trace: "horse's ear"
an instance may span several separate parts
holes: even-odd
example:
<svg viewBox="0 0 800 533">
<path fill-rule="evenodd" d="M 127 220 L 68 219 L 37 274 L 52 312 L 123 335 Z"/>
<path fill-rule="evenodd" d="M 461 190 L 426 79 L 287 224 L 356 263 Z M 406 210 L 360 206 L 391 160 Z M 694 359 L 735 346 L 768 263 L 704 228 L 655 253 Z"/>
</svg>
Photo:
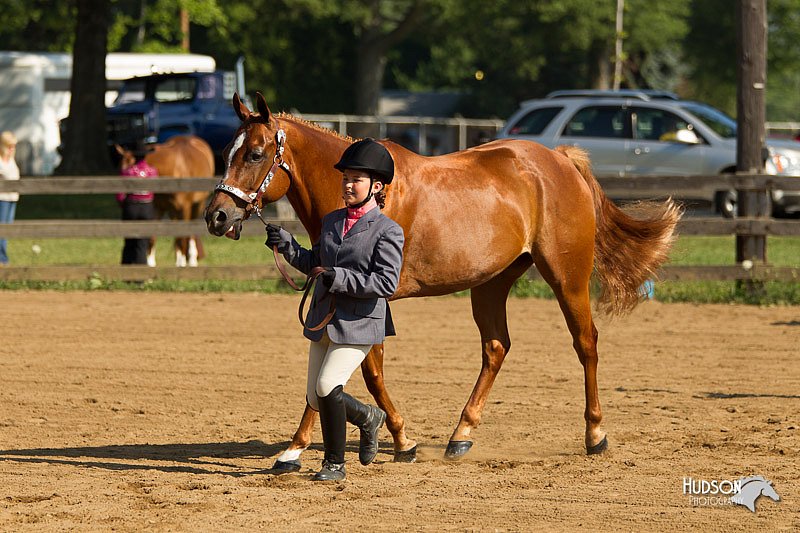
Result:
<svg viewBox="0 0 800 533">
<path fill-rule="evenodd" d="M 264 118 L 265 122 L 269 122 L 271 113 L 266 103 L 264 96 L 259 92 L 257 92 L 257 108 L 261 116 Z"/>
<path fill-rule="evenodd" d="M 240 119 L 243 123 L 251 114 L 251 112 L 239 97 L 238 93 L 234 93 L 232 104 L 233 108 Z"/>
</svg>

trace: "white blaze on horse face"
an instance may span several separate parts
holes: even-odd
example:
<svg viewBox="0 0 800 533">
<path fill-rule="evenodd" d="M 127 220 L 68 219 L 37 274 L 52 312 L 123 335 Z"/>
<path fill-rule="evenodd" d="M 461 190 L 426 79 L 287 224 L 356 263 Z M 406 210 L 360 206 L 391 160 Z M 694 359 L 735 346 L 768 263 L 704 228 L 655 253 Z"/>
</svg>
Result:
<svg viewBox="0 0 800 533">
<path fill-rule="evenodd" d="M 238 151 L 242 146 L 245 138 L 245 132 L 242 132 L 235 140 L 231 149 L 228 156 L 228 160 L 226 163 L 225 173 L 223 179 L 223 181 L 227 179 L 230 166 L 235 156 Z"/>
</svg>

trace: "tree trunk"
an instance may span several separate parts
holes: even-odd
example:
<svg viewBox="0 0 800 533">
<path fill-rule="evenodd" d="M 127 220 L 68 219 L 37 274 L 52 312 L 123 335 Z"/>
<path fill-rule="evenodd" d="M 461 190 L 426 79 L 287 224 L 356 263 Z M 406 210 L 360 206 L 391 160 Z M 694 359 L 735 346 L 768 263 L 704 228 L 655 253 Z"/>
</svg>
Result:
<svg viewBox="0 0 800 533">
<path fill-rule="evenodd" d="M 356 114 L 369 115 L 377 114 L 387 58 L 385 53 L 400 42 L 414 29 L 420 24 L 423 14 L 423 6 L 421 1 L 413 2 L 403 17 L 397 24 L 394 29 L 388 32 L 382 32 L 381 27 L 378 6 L 381 0 L 374 0 L 371 7 L 375 14 L 375 18 L 369 28 L 365 28 L 357 48 Z"/>
<path fill-rule="evenodd" d="M 611 88 L 612 84 L 612 66 L 610 60 L 610 50 L 608 44 L 604 41 L 595 41 L 589 51 L 589 67 L 590 86 L 595 89 L 601 89 L 606 90 Z"/>
<path fill-rule="evenodd" d="M 77 0 L 77 20 L 70 87 L 71 95 L 70 110 L 63 142 L 63 159 L 55 173 L 63 175 L 98 174 L 110 174 L 113 170 L 108 151 L 104 101 L 106 85 L 105 64 L 108 31 L 110 22 L 110 0 Z"/>
<path fill-rule="evenodd" d="M 379 102 L 387 59 L 384 51 L 371 43 L 363 43 L 358 46 L 357 57 L 356 98 L 356 114 L 365 115 L 374 115 L 378 114 Z"/>
</svg>

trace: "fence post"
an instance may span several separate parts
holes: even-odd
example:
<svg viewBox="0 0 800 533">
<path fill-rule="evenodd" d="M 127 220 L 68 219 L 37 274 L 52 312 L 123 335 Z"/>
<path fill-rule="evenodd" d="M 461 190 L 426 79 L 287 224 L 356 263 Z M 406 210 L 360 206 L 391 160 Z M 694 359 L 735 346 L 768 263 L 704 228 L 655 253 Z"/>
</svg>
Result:
<svg viewBox="0 0 800 533">
<path fill-rule="evenodd" d="M 459 150 L 465 150 L 467 147 L 467 127 L 464 121 L 459 118 L 458 121 L 458 132 L 459 146 Z"/>
<path fill-rule="evenodd" d="M 765 154 L 765 93 L 766 71 L 766 0 L 737 0 L 737 70 L 738 76 L 737 113 L 737 174 L 763 174 Z M 767 217 L 771 215 L 769 191 L 756 189 L 751 180 L 745 180 L 748 184 L 737 189 L 737 212 L 740 217 Z M 736 235 L 736 260 L 740 265 L 745 261 L 763 265 L 766 261 L 766 235 Z M 763 291 L 763 284 L 748 279 L 744 287 L 751 296 Z"/>
</svg>

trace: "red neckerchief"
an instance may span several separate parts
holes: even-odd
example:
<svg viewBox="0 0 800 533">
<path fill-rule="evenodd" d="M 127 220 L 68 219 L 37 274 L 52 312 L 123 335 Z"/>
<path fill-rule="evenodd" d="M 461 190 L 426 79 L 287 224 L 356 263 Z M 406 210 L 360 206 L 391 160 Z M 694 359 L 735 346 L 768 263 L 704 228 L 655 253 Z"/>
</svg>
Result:
<svg viewBox="0 0 800 533">
<path fill-rule="evenodd" d="M 374 197 L 364 205 L 358 208 L 347 208 L 347 215 L 344 224 L 342 237 L 344 237 L 357 221 L 368 212 L 377 207 L 377 203 Z"/>
</svg>

